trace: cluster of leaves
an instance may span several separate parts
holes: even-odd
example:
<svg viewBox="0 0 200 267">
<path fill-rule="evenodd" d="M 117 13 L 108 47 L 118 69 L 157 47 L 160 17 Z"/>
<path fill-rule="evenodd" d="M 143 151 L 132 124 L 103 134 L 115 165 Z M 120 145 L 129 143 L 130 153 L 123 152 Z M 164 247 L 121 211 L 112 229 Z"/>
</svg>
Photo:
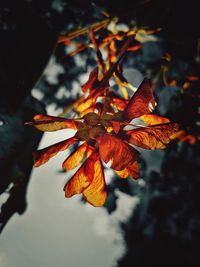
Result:
<svg viewBox="0 0 200 267">
<path fill-rule="evenodd" d="M 145 149 L 164 149 L 169 142 L 173 139 L 178 129 L 178 124 L 169 121 L 169 119 L 154 114 L 150 114 L 154 109 L 156 105 L 150 82 L 145 78 L 137 90 L 127 81 L 123 74 L 121 61 L 125 54 L 134 52 L 140 49 L 142 45 L 138 40 L 141 34 L 153 33 L 158 30 L 138 29 L 134 27 L 121 31 L 114 27 L 112 31 L 107 30 L 111 20 L 107 19 L 99 23 L 93 25 L 89 28 L 80 29 L 66 36 L 60 37 L 59 42 L 63 42 L 67 45 L 73 45 L 72 39 L 88 32 L 92 43 L 75 45 L 75 51 L 69 54 L 72 56 L 88 47 L 95 48 L 98 66 L 93 69 L 90 74 L 88 80 L 82 87 L 83 95 L 74 103 L 65 109 L 61 115 L 57 117 L 40 114 L 34 116 L 34 121 L 26 124 L 32 125 L 40 131 L 56 131 L 62 129 L 70 128 L 76 130 L 75 135 L 68 139 L 38 151 L 34 153 L 35 168 L 45 163 L 59 152 L 67 149 L 70 145 L 81 142 L 80 146 L 63 162 L 63 169 L 67 171 L 72 169 L 83 163 L 64 187 L 65 195 L 67 197 L 82 193 L 86 200 L 94 206 L 102 206 L 105 202 L 106 198 L 105 179 L 103 169 L 102 160 L 106 163 L 111 162 L 111 168 L 122 178 L 126 178 L 130 175 L 136 180 L 139 176 L 139 167 L 137 161 L 140 154 L 132 145 Z M 111 78 L 114 78 L 121 91 L 113 90 L 110 85 Z M 74 112 L 73 118 L 68 118 L 64 117 L 71 108 Z M 128 94 L 126 88 L 133 89 L 134 93 L 130 99 Z M 139 118 L 142 124 L 136 124 L 132 120 Z"/>
</svg>

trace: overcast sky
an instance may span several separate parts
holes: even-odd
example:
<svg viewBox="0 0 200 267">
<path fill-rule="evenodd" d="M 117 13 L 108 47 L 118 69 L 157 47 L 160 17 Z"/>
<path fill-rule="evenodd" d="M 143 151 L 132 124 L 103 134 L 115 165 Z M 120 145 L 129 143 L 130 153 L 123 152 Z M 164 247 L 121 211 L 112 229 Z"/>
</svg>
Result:
<svg viewBox="0 0 200 267">
<path fill-rule="evenodd" d="M 0 237 L 0 267 L 52 267 L 59 266 L 76 267 L 80 266 L 85 267 L 112 267 L 116 260 L 124 251 L 123 239 L 118 226 L 118 223 L 127 219 L 133 206 L 138 202 L 138 198 L 132 198 L 119 192 L 118 210 L 109 216 L 104 208 L 95 208 L 87 204 L 81 204 L 79 195 L 69 199 L 64 198 L 63 186 L 69 177 L 59 172 L 62 162 L 68 154 L 65 150 L 44 165 L 38 168 L 34 169 L 28 189 L 28 207 L 26 213 L 21 216 L 16 214 L 7 225 Z M 44 147 L 51 144 L 69 137 L 72 133 L 67 130 L 63 130 L 58 132 L 45 134 L 39 147 Z"/>
</svg>

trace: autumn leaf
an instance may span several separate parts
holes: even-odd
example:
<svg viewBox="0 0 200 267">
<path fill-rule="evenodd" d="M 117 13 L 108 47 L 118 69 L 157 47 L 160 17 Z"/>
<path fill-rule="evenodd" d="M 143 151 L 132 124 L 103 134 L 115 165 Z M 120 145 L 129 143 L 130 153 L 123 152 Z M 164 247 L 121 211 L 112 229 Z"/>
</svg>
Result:
<svg viewBox="0 0 200 267">
<path fill-rule="evenodd" d="M 126 168 L 120 171 L 115 171 L 120 178 L 124 179 L 128 177 L 129 175 L 132 176 L 133 179 L 138 179 L 139 177 L 139 167 L 137 162 L 136 161 L 128 165 L 127 166 Z"/>
<path fill-rule="evenodd" d="M 145 78 L 144 80 L 139 87 L 132 97 L 124 110 L 123 115 L 125 120 L 130 121 L 135 118 L 137 118 L 141 116 L 142 115 L 152 112 L 155 106 L 155 101 L 151 88 L 150 84 Z"/>
<path fill-rule="evenodd" d="M 80 164 L 84 157 L 85 153 L 87 149 L 87 145 L 88 144 L 84 143 L 81 145 L 64 161 L 62 166 L 64 170 L 70 170 L 76 167 Z"/>
<path fill-rule="evenodd" d="M 109 134 L 105 134 L 99 137 L 98 136 L 97 141 L 99 145 L 99 151 L 101 158 L 105 161 L 103 162 L 108 163 L 111 159 L 112 163 L 111 168 L 118 171 L 123 170 L 128 164 L 132 163 L 137 160 L 139 156 L 139 152 L 116 136 Z"/>
<path fill-rule="evenodd" d="M 178 130 L 178 124 L 174 123 L 164 123 L 166 124 L 155 125 L 147 127 L 142 127 L 135 129 L 127 131 L 126 132 L 128 140 L 128 142 L 136 146 L 140 147 L 144 149 L 162 149 L 166 148 L 166 146 L 173 138 L 173 136 L 174 132 Z"/>
<path fill-rule="evenodd" d="M 94 177 L 94 173 L 95 169 L 94 166 L 97 160 L 99 160 L 99 155 L 95 152 L 93 152 L 89 157 L 78 170 L 66 184 L 64 187 L 65 195 L 66 197 L 70 197 L 76 194 L 79 194 L 83 192 L 83 190 L 87 188 L 91 183 Z"/>
<path fill-rule="evenodd" d="M 34 116 L 34 121 L 25 123 L 27 125 L 31 125 L 35 127 L 37 129 L 41 131 L 46 131 L 50 132 L 51 131 L 55 131 L 67 128 L 76 129 L 77 129 L 77 123 L 73 120 L 59 117 L 51 116 L 41 114 L 37 114 L 39 115 Z"/>
<path fill-rule="evenodd" d="M 107 195 L 105 187 L 105 179 L 103 169 L 103 167 L 100 159 L 99 159 L 95 162 L 94 167 L 94 176 L 92 181 L 88 187 L 83 191 L 83 195 L 87 201 L 91 204 L 96 207 L 100 207 L 104 205 Z"/>
<path fill-rule="evenodd" d="M 168 118 L 152 114 L 145 114 L 143 115 L 138 119 L 140 119 L 144 121 L 146 125 L 151 126 L 153 125 L 167 123 L 171 121 Z"/>
<path fill-rule="evenodd" d="M 78 141 L 79 140 L 74 137 L 68 139 L 55 144 L 37 151 L 33 153 L 34 159 L 34 166 L 37 167 L 38 167 L 43 164 L 47 162 L 50 158 L 54 157 L 57 153 L 66 149 L 71 145 Z"/>
</svg>

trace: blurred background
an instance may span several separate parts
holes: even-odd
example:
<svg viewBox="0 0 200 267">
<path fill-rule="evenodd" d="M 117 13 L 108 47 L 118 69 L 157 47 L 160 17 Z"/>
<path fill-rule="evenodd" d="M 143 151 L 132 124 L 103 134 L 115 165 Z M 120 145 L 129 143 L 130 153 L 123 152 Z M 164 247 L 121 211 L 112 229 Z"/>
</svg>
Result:
<svg viewBox="0 0 200 267">
<path fill-rule="evenodd" d="M 187 267 L 200 266 L 199 248 L 200 244 L 200 169 L 199 105 L 200 69 L 200 44 L 199 11 L 197 1 L 190 1 L 190 5 L 177 1 L 136 0 L 132 1 L 124 0 L 120 3 L 113 1 L 22 0 L 8 1 L 0 3 L 0 183 L 0 267 L 50 267 L 59 266 L 76 267 L 80 266 L 95 267 L 102 266 L 106 267 L 157 266 L 175 266 Z M 136 181 L 132 179 L 119 179 L 110 168 L 105 169 L 108 197 L 103 208 L 93 208 L 79 196 L 68 199 L 64 198 L 63 186 L 71 176 L 71 172 L 62 172 L 61 165 L 64 159 L 70 154 L 70 150 L 62 152 L 40 168 L 33 169 L 32 152 L 72 136 L 74 132 L 70 130 L 42 134 L 31 127 L 24 126 L 24 122 L 30 121 L 35 114 L 44 113 L 57 116 L 64 108 L 74 102 L 81 94 L 81 85 L 86 82 L 90 72 L 97 64 L 93 49 L 88 48 L 73 56 L 67 56 L 73 51 L 63 43 L 57 44 L 58 36 L 68 34 L 79 28 L 88 27 L 94 23 L 109 18 L 118 17 L 118 30 L 121 31 L 134 24 L 139 28 L 162 29 L 139 38 L 142 48 L 123 58 L 124 76 L 134 87 L 138 87 L 144 77 L 150 78 L 158 104 L 155 113 L 169 118 L 173 121 L 178 122 L 181 128 L 180 136 L 163 151 L 141 151 L 140 166 L 140 178 Z M 74 43 L 88 42 L 88 36 L 78 36 Z"/>
</svg>

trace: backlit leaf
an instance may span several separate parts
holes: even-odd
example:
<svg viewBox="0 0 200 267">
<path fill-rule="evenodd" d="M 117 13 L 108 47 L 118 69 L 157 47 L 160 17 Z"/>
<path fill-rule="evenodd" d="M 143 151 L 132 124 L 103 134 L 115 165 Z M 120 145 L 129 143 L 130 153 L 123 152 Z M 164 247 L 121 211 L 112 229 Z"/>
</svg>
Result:
<svg viewBox="0 0 200 267">
<path fill-rule="evenodd" d="M 134 161 L 136 162 L 130 164 L 124 169 L 120 171 L 115 171 L 117 174 L 118 175 L 123 179 L 127 178 L 129 175 L 133 177 L 131 178 L 138 179 L 139 175 L 139 167 L 137 161 Z"/>
<path fill-rule="evenodd" d="M 94 177 L 94 173 L 95 167 L 94 169 L 95 162 L 99 159 L 99 155 L 97 153 L 93 152 L 90 156 L 78 170 L 66 184 L 64 188 L 65 194 L 66 197 L 70 197 L 76 194 L 79 194 L 83 192 L 83 190 L 87 188 L 91 183 Z"/>
<path fill-rule="evenodd" d="M 94 177 L 90 185 L 83 191 L 83 195 L 90 204 L 97 207 L 103 206 L 105 202 L 107 194 L 105 188 L 105 179 L 103 169 L 103 167 L 100 159 L 99 159 L 95 162 L 94 167 Z"/>
<path fill-rule="evenodd" d="M 54 157 L 57 153 L 66 149 L 72 144 L 73 144 L 78 141 L 75 137 L 73 137 L 55 144 L 45 148 L 37 151 L 33 153 L 34 159 L 34 166 L 37 167 L 38 167 L 43 164 L 47 162 L 50 158 Z"/>
<path fill-rule="evenodd" d="M 127 178 L 129 175 L 129 173 L 126 167 L 125 169 L 124 169 L 120 171 L 115 171 L 118 176 L 123 179 Z"/>
<path fill-rule="evenodd" d="M 76 167 L 80 164 L 84 157 L 84 153 L 85 154 L 87 148 L 87 144 L 85 143 L 84 143 L 76 149 L 68 158 L 64 161 L 62 166 L 64 170 L 70 170 Z"/>
<path fill-rule="evenodd" d="M 24 124 L 29 125 L 31 125 L 41 131 L 56 131 L 62 129 L 70 128 L 73 129 L 77 129 L 77 125 L 76 122 L 70 119 L 63 118 L 59 117 L 51 116 L 40 114 L 34 116 L 34 122 L 28 122 Z"/>
<path fill-rule="evenodd" d="M 137 179 L 139 178 L 139 166 L 137 162 L 135 162 L 133 163 L 128 165 L 127 168 L 128 171 L 130 176 L 132 176 L 132 178 Z"/>
<path fill-rule="evenodd" d="M 151 126 L 153 125 L 166 123 L 170 122 L 169 119 L 164 117 L 152 114 L 147 114 L 143 115 L 139 118 L 144 121 L 146 125 Z"/>
<path fill-rule="evenodd" d="M 105 134 L 99 137 L 98 136 L 97 141 L 99 145 L 99 152 L 103 160 L 107 163 L 111 160 L 112 162 L 111 168 L 115 169 L 116 170 L 123 170 L 127 165 L 136 161 L 139 156 L 139 152 L 135 149 L 119 138 L 110 134 Z"/>
<path fill-rule="evenodd" d="M 168 143 L 172 140 L 173 136 L 173 135 L 178 129 L 178 125 L 175 123 L 164 123 L 166 124 L 155 125 L 144 128 L 143 127 L 127 131 L 127 136 L 128 134 L 129 138 L 128 142 L 136 146 L 146 149 L 164 149 Z"/>
<path fill-rule="evenodd" d="M 120 123 L 116 121 L 111 121 L 112 126 L 115 133 L 116 134 L 119 132 L 120 128 Z"/>
<path fill-rule="evenodd" d="M 149 82 L 145 79 L 141 84 L 130 100 L 123 113 L 124 113 L 124 116 L 125 120 L 130 121 L 135 118 L 137 118 L 144 114 L 152 112 L 155 106 L 155 102 L 153 94 Z"/>
</svg>

